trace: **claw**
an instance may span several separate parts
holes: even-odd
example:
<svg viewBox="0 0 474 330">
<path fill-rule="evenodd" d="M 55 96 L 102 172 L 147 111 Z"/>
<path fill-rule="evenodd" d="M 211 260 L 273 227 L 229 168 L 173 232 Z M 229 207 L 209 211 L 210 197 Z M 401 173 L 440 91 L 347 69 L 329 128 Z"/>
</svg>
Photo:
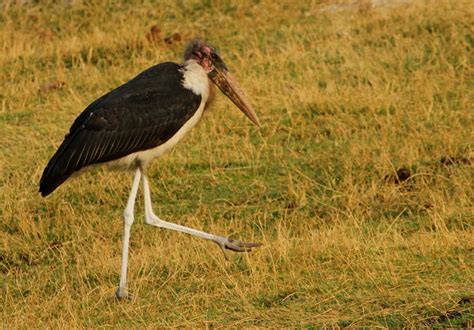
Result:
<svg viewBox="0 0 474 330">
<path fill-rule="evenodd" d="M 134 298 L 135 297 L 131 294 L 127 292 L 123 292 L 120 288 L 118 289 L 117 290 L 115 296 L 116 300 L 121 301 L 132 301 Z"/>
<path fill-rule="evenodd" d="M 226 238 L 222 237 L 222 238 L 214 241 L 221 249 L 223 253 L 226 260 L 228 260 L 228 255 L 227 257 L 226 249 L 229 250 L 236 252 L 250 252 L 254 247 L 258 247 L 262 245 L 262 243 L 244 242 L 243 242 L 239 240 L 235 240 L 230 238 Z"/>
<path fill-rule="evenodd" d="M 235 252 L 249 252 L 254 247 L 258 247 L 262 245 L 262 243 L 243 242 L 239 240 L 236 240 L 228 238 L 225 245 L 225 248 Z"/>
</svg>

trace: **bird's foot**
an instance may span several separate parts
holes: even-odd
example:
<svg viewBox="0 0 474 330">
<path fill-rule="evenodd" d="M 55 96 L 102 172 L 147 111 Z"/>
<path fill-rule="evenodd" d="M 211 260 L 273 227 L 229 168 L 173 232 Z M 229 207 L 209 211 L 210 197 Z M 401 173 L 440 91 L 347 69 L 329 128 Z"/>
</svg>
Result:
<svg viewBox="0 0 474 330">
<path fill-rule="evenodd" d="M 125 289 L 119 288 L 118 288 L 115 295 L 116 300 L 121 301 L 132 301 L 134 298 L 134 296 Z"/>
<path fill-rule="evenodd" d="M 254 247 L 258 247 L 262 245 L 262 243 L 244 242 L 238 240 L 225 237 L 218 237 L 214 242 L 220 247 L 223 253 L 226 260 L 228 260 L 228 256 L 227 255 L 226 250 L 230 250 L 236 252 L 250 252 Z"/>
</svg>

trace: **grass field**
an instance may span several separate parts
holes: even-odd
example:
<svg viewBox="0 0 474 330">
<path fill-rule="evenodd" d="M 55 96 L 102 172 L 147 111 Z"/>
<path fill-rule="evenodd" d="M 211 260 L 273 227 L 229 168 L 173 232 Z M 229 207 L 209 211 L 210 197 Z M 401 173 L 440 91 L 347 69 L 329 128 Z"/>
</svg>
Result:
<svg viewBox="0 0 474 330">
<path fill-rule="evenodd" d="M 239 1 L 168 1 L 159 2 L 73 1 L 60 4 L 20 4 L 8 1 L 0 3 L 0 298 L 2 328 L 59 327 L 262 327 L 377 326 L 471 326 L 474 319 L 474 101 L 474 9 L 470 1 L 441 1 L 370 5 L 370 1 L 275 3 L 271 0 Z M 113 298 L 119 279 L 123 210 L 132 180 L 132 173 L 97 170 L 69 181 L 44 200 L 37 191 L 42 170 L 62 140 L 74 118 L 93 100 L 157 62 L 181 60 L 184 41 L 199 34 L 213 42 L 252 100 L 263 126 L 259 131 L 221 94 L 195 130 L 169 154 L 156 161 L 149 170 L 156 213 L 164 219 L 219 234 L 265 243 L 251 254 L 232 254 L 227 262 L 216 245 L 182 234 L 152 228 L 143 224 L 143 203 L 139 197 L 135 224 L 132 228 L 129 287 L 137 299 L 131 302 L 115 302 Z"/>
</svg>

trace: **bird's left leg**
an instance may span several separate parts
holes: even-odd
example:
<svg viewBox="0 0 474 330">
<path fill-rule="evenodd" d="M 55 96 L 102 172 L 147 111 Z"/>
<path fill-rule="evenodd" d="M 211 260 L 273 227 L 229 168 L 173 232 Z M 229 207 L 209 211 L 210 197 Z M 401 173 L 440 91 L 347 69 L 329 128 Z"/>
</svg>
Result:
<svg viewBox="0 0 474 330">
<path fill-rule="evenodd" d="M 141 170 L 137 168 L 134 178 L 130 194 L 127 203 L 126 207 L 123 213 L 124 221 L 123 243 L 122 258 L 121 270 L 119 287 L 116 292 L 116 297 L 119 299 L 129 299 L 131 297 L 127 291 L 127 271 L 128 265 L 129 243 L 131 227 L 134 221 L 134 207 L 139 184 L 141 176 Z"/>
<path fill-rule="evenodd" d="M 154 214 L 152 207 L 151 196 L 147 176 L 143 173 L 143 186 L 145 213 L 145 220 L 147 224 L 162 228 L 165 228 L 185 233 L 212 241 L 218 244 L 224 253 L 224 257 L 228 258 L 225 252 L 226 249 L 237 252 L 249 252 L 253 247 L 257 247 L 261 245 L 261 243 L 249 243 L 236 240 L 221 236 L 219 236 L 194 229 L 162 220 Z"/>
</svg>

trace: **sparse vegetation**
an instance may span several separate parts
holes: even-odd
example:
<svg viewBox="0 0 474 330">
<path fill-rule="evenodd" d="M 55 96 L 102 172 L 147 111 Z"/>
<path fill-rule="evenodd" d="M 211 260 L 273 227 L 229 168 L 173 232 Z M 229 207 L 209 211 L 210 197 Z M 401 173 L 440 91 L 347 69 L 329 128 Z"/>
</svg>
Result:
<svg viewBox="0 0 474 330">
<path fill-rule="evenodd" d="M 473 81 L 474 7 L 458 1 L 438 1 L 374 7 L 364 0 L 338 11 L 328 1 L 280 3 L 268 0 L 243 1 L 191 1 L 111 1 L 20 4 L 8 1 L 0 3 L 0 275 L 2 328 L 55 327 L 179 327 L 222 327 L 417 326 L 469 326 L 474 318 L 474 261 Z M 168 220 L 265 244 L 251 255 L 234 254 L 227 263 L 216 245 L 181 234 L 144 226 L 142 201 L 138 199 L 136 221 L 132 231 L 129 288 L 139 298 L 131 303 L 117 303 L 112 300 L 118 282 L 121 250 L 122 215 L 133 174 L 96 171 L 67 182 L 51 196 L 43 200 L 37 192 L 40 174 L 77 114 L 94 99 L 152 65 L 167 60 L 180 61 L 185 40 L 196 35 L 206 36 L 221 49 L 222 56 L 252 99 L 264 128 L 257 130 L 221 95 L 192 134 L 168 155 L 156 161 L 150 170 L 156 213 Z"/>
</svg>

